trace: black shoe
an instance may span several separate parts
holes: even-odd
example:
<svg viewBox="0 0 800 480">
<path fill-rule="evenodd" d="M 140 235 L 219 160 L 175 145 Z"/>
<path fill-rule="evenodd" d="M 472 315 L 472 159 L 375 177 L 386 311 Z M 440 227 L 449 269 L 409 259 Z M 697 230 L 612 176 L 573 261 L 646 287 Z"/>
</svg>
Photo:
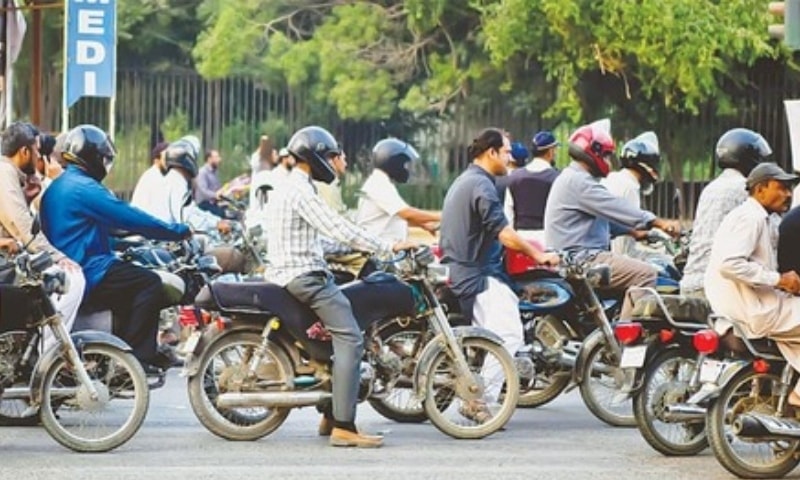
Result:
<svg viewBox="0 0 800 480">
<path fill-rule="evenodd" d="M 177 356 L 174 348 L 167 345 L 160 345 L 157 349 L 157 354 L 146 363 L 148 363 L 166 370 L 170 368 L 183 366 L 184 361 Z"/>
</svg>

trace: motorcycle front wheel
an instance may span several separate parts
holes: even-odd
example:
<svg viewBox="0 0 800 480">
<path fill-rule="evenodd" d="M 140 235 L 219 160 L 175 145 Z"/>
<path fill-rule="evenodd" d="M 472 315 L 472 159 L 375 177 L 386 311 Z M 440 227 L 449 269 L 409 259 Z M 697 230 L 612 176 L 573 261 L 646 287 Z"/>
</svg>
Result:
<svg viewBox="0 0 800 480">
<path fill-rule="evenodd" d="M 261 333 L 254 332 L 236 332 L 223 336 L 209 346 L 200 359 L 200 367 L 197 374 L 191 377 L 188 382 L 188 393 L 191 406 L 200 423 L 212 433 L 224 439 L 238 441 L 249 441 L 256 440 L 272 433 L 284 422 L 291 410 L 287 408 L 246 407 L 238 408 L 221 408 L 216 406 L 216 399 L 219 394 L 228 391 L 228 385 L 235 386 L 243 391 L 279 391 L 292 384 L 293 371 L 291 363 L 284 352 L 274 344 L 268 349 L 257 370 L 259 374 L 258 379 L 248 379 L 249 361 L 262 343 Z"/>
<path fill-rule="evenodd" d="M 605 340 L 593 346 L 586 356 L 586 363 L 583 367 L 580 383 L 580 392 L 585 404 L 592 414 L 602 421 L 612 426 L 623 427 L 636 427 L 636 421 L 633 414 L 632 402 L 630 398 L 618 404 L 613 401 L 618 390 L 616 376 L 622 372 L 613 359 L 613 355 Z"/>
<path fill-rule="evenodd" d="M 775 439 L 742 438 L 735 434 L 732 425 L 739 415 L 753 411 L 764 414 L 775 413 L 779 397 L 776 393 L 780 391 L 780 379 L 777 374 L 770 373 L 760 374 L 747 367 L 729 380 L 708 412 L 706 424 L 709 443 L 719 463 L 726 469 L 741 478 L 757 479 L 782 477 L 794 469 L 800 462 L 798 455 L 799 440 Z"/>
<path fill-rule="evenodd" d="M 469 388 L 469 383 L 458 378 L 451 353 L 443 348 L 425 368 L 425 390 L 426 394 L 423 404 L 426 413 L 431 422 L 442 432 L 452 437 L 460 439 L 478 439 L 493 434 L 504 426 L 514 413 L 519 397 L 519 377 L 512 357 L 501 345 L 481 337 L 465 337 L 460 340 L 461 351 L 473 376 L 474 383 L 480 390 L 478 398 L 466 399 L 475 396 L 468 392 L 464 392 L 464 387 Z"/>
<path fill-rule="evenodd" d="M 663 351 L 648 363 L 642 386 L 634 397 L 633 410 L 639 430 L 646 442 L 660 453 L 669 456 L 688 456 L 698 454 L 709 445 L 705 433 L 705 419 L 682 422 L 666 421 L 666 406 L 686 402 L 693 392 L 689 385 L 696 368 L 696 355 L 687 354 L 675 348 Z"/>
<path fill-rule="evenodd" d="M 149 391 L 144 371 L 136 358 L 131 354 L 109 345 L 91 345 L 84 348 L 82 358 L 85 369 L 97 394 L 94 399 L 86 386 L 81 383 L 72 366 L 64 358 L 58 358 L 47 370 L 44 377 L 40 413 L 43 426 L 54 439 L 67 448 L 80 452 L 105 452 L 118 447 L 128 441 L 140 428 L 145 418 L 149 404 Z"/>
</svg>

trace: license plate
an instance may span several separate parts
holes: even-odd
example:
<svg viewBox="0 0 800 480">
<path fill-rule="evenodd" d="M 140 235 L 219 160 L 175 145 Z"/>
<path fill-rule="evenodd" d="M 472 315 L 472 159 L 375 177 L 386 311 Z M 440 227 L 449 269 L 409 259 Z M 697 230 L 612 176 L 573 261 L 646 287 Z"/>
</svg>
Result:
<svg viewBox="0 0 800 480">
<path fill-rule="evenodd" d="M 647 345 L 640 345 L 642 346 L 626 347 L 623 349 L 619 367 L 621 368 L 638 368 L 644 365 L 647 349 Z"/>
<path fill-rule="evenodd" d="M 188 354 L 193 353 L 202 335 L 202 331 L 198 330 L 192 332 L 186 341 L 180 351 L 184 354 Z"/>
<path fill-rule="evenodd" d="M 699 379 L 701 383 L 716 383 L 725 366 L 725 362 L 721 362 L 711 359 L 704 359 L 700 368 L 700 372 Z"/>
</svg>

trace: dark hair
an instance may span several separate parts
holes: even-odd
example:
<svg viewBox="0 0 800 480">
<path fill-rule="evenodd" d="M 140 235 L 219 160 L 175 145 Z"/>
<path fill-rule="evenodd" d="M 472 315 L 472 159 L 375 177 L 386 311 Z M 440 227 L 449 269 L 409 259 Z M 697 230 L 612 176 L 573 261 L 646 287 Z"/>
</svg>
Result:
<svg viewBox="0 0 800 480">
<path fill-rule="evenodd" d="M 2 132 L 0 143 L 0 153 L 7 157 L 15 155 L 21 148 L 32 146 L 35 142 L 38 131 L 34 126 L 26 122 L 13 122 L 7 129 Z"/>
<path fill-rule="evenodd" d="M 467 151 L 469 158 L 474 159 L 490 149 L 498 149 L 502 148 L 504 140 L 507 136 L 506 132 L 498 128 L 486 128 L 480 132 L 476 138 L 474 138 Z"/>
</svg>

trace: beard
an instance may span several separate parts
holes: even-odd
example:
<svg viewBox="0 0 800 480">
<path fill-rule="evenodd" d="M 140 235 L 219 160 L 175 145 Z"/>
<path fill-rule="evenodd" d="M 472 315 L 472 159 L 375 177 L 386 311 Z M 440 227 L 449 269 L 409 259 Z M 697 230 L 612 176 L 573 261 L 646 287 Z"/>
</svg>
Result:
<svg viewBox="0 0 800 480">
<path fill-rule="evenodd" d="M 30 157 L 27 163 L 24 164 L 20 166 L 20 170 L 27 175 L 31 175 L 35 173 L 36 173 L 36 161 L 32 158 L 34 157 Z"/>
</svg>

